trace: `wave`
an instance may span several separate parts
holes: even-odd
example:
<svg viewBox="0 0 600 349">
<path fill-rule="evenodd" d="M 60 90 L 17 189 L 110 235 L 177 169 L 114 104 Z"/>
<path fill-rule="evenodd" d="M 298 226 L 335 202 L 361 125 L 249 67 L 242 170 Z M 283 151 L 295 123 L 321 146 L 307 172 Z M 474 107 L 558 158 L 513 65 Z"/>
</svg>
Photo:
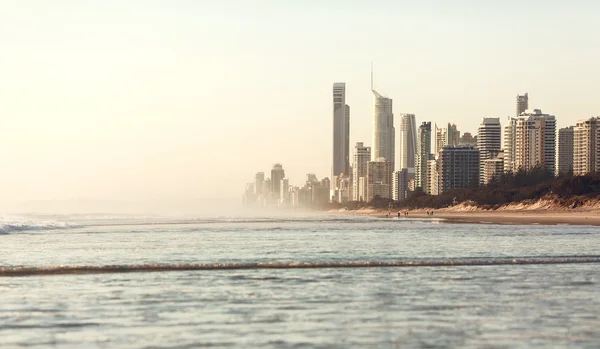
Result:
<svg viewBox="0 0 600 349">
<path fill-rule="evenodd" d="M 82 266 L 58 266 L 36 267 L 6 267 L 0 268 L 0 277 L 32 276 L 53 275 L 78 274 L 122 273 L 141 272 L 195 271 L 242 270 L 275 269 L 313 269 L 336 268 L 413 267 L 457 267 L 480 266 L 527 265 L 546 264 L 544 265 L 562 264 L 600 263 L 600 256 L 567 256 L 565 257 L 529 257 L 507 258 L 484 258 L 424 260 L 386 261 L 347 261 L 325 262 L 283 262 L 211 264 L 150 264 L 128 265 Z"/>
<path fill-rule="evenodd" d="M 8 234 L 16 232 L 31 231 L 51 230 L 62 229 L 67 229 L 76 227 L 77 226 L 70 223 L 63 222 L 41 221 L 0 221 L 0 234 Z"/>
</svg>

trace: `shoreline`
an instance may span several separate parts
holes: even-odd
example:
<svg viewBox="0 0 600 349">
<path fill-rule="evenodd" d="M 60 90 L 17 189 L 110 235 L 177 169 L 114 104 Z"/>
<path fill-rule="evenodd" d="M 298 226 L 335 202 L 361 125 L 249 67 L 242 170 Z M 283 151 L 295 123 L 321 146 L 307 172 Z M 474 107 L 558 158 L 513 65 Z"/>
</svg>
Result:
<svg viewBox="0 0 600 349">
<path fill-rule="evenodd" d="M 446 209 L 434 210 L 433 216 L 426 215 L 427 210 L 408 210 L 408 216 L 401 215 L 400 219 L 407 218 L 438 219 L 442 219 L 442 222 L 451 223 L 499 224 L 516 225 L 577 225 L 600 226 L 600 210 L 508 210 L 486 211 L 481 210 L 465 211 L 454 211 Z M 368 209 L 361 209 L 354 211 L 334 211 L 334 213 L 343 213 L 353 215 L 364 215 L 381 218 L 398 218 L 397 215 L 398 210 Z M 401 214 L 407 210 L 400 210 Z"/>
</svg>

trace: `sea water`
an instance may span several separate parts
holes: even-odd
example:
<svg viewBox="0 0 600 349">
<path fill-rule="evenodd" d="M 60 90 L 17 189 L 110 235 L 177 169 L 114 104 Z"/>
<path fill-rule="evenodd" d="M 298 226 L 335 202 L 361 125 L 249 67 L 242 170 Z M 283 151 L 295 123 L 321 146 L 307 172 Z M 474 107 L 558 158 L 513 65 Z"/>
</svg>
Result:
<svg viewBox="0 0 600 349">
<path fill-rule="evenodd" d="M 280 348 L 599 348 L 600 344 L 600 233 L 599 227 L 533 225 L 449 224 L 439 219 L 386 219 L 317 215 L 295 216 L 168 218 L 156 216 L 75 215 L 10 217 L 0 222 L 0 348 L 187 348 L 210 347 Z M 129 272 L 139 266 L 147 266 L 144 272 Z M 190 270 L 177 270 L 177 266 L 188 266 Z M 21 277 L 10 273 L 20 269 Z"/>
</svg>

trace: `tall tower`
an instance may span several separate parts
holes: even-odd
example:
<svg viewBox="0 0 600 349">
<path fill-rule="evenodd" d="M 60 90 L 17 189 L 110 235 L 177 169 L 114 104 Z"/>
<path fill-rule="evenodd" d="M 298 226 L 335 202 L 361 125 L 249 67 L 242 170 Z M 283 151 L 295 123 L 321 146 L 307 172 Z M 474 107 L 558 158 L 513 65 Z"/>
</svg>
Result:
<svg viewBox="0 0 600 349">
<path fill-rule="evenodd" d="M 480 183 L 483 183 L 484 179 L 484 174 L 483 167 L 485 160 L 497 157 L 501 150 L 501 136 L 502 130 L 499 118 L 484 118 L 478 129 L 477 144 L 480 154 Z"/>
<path fill-rule="evenodd" d="M 600 117 L 594 117 L 584 120 L 578 120 L 574 129 L 574 150 L 573 173 L 578 176 L 596 172 L 600 172 Z"/>
<path fill-rule="evenodd" d="M 281 164 L 277 163 L 273 167 L 271 171 L 271 192 L 276 203 L 280 200 L 281 196 L 281 183 L 285 176 L 285 172 L 283 169 Z"/>
<path fill-rule="evenodd" d="M 528 93 L 523 94 L 525 95 L 517 95 L 516 100 L 516 117 L 518 117 L 523 113 L 529 109 L 528 97 Z"/>
<path fill-rule="evenodd" d="M 366 201 L 366 188 L 364 184 L 366 180 L 368 163 L 371 159 L 371 147 L 365 147 L 362 142 L 357 142 L 355 146 L 353 164 L 352 169 L 353 173 L 352 180 L 353 178 L 352 199 L 355 201 Z"/>
<path fill-rule="evenodd" d="M 557 155 L 556 158 L 556 175 L 573 174 L 574 150 L 574 126 L 558 129 Z"/>
<path fill-rule="evenodd" d="M 381 95 L 377 91 L 373 90 L 372 91 L 374 98 L 373 121 L 373 145 L 372 160 L 374 161 L 380 158 L 385 158 L 385 160 L 389 162 L 392 169 L 394 168 L 395 154 L 395 133 L 392 109 L 392 99 Z"/>
<path fill-rule="evenodd" d="M 401 114 L 400 133 L 400 164 L 399 169 L 410 168 L 415 168 L 415 160 L 417 144 L 416 123 L 414 114 Z"/>
<path fill-rule="evenodd" d="M 333 160 L 332 173 L 333 177 L 343 174 L 349 174 L 349 158 L 349 116 L 350 108 L 345 102 L 345 83 L 334 83 L 333 88 Z"/>
<path fill-rule="evenodd" d="M 423 122 L 421 126 L 419 126 L 418 132 L 417 155 L 417 159 L 415 175 L 415 186 L 420 187 L 426 192 L 428 192 L 427 184 L 428 163 L 431 157 L 431 122 Z"/>
</svg>

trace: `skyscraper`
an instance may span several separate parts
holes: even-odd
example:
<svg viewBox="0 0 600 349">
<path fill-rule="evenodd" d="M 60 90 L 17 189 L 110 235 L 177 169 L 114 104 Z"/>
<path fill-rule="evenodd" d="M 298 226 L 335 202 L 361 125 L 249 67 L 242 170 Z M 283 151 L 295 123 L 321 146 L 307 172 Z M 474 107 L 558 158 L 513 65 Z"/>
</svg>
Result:
<svg viewBox="0 0 600 349">
<path fill-rule="evenodd" d="M 367 172 L 367 202 L 371 201 L 376 197 L 391 199 L 392 189 L 392 174 L 391 163 L 384 158 L 380 158 L 368 163 Z"/>
<path fill-rule="evenodd" d="M 528 93 L 523 94 L 525 95 L 517 95 L 516 100 L 516 117 L 520 116 L 523 113 L 529 109 L 528 97 Z"/>
<path fill-rule="evenodd" d="M 279 202 L 281 195 L 281 183 L 285 176 L 285 172 L 283 169 L 281 164 L 277 163 L 273 167 L 271 171 L 271 194 L 272 192 L 274 202 Z"/>
<path fill-rule="evenodd" d="M 354 149 L 352 172 L 353 170 L 352 179 L 352 201 L 362 201 L 366 200 L 366 188 L 364 188 L 364 180 L 362 181 L 363 185 L 361 185 L 361 178 L 366 178 L 367 172 L 368 163 L 371 158 L 371 147 L 365 147 L 362 142 L 357 142 Z"/>
<path fill-rule="evenodd" d="M 395 135 L 394 122 L 392 108 L 392 101 L 390 98 L 380 95 L 377 91 L 373 90 L 372 91 L 374 98 L 373 121 L 373 145 L 372 160 L 375 160 L 379 158 L 384 158 L 389 162 L 392 169 L 394 168 L 395 154 Z"/>
<path fill-rule="evenodd" d="M 260 196 L 263 194 L 263 184 L 265 179 L 264 174 L 264 172 L 257 172 L 255 176 L 255 181 L 254 185 L 255 195 Z"/>
<path fill-rule="evenodd" d="M 479 173 L 480 177 L 480 183 L 483 183 L 484 179 L 483 172 L 483 165 L 485 160 L 495 158 L 501 150 L 501 126 L 499 118 L 484 118 L 478 129 L 477 142 L 477 147 L 480 153 L 479 161 L 480 163 L 480 169 Z"/>
<path fill-rule="evenodd" d="M 516 122 L 515 133 L 516 142 L 515 145 L 515 170 L 523 169 L 528 171 L 537 166 L 541 166 L 554 174 L 555 169 L 556 139 L 556 121 L 554 115 L 543 114 L 540 109 L 536 109 L 531 112 L 523 112 Z"/>
<path fill-rule="evenodd" d="M 574 152 L 574 126 L 569 127 L 561 128 L 558 132 L 557 155 L 556 164 L 556 175 L 573 174 Z"/>
<path fill-rule="evenodd" d="M 439 154 L 442 149 L 447 146 L 451 146 L 454 147 L 459 145 L 460 139 L 460 133 L 457 129 L 456 125 L 448 123 L 447 128 L 437 128 L 436 124 L 436 150 L 435 155 Z"/>
<path fill-rule="evenodd" d="M 416 123 L 414 114 L 401 114 L 400 133 L 400 164 L 399 169 L 410 168 L 414 169 L 417 144 Z"/>
<path fill-rule="evenodd" d="M 479 158 L 480 155 L 479 150 L 471 146 L 466 146 L 462 147 L 446 147 L 440 152 L 439 165 L 439 192 L 442 193 L 452 189 L 461 188 L 466 188 L 479 182 L 479 167 L 480 169 Z"/>
<path fill-rule="evenodd" d="M 517 118 L 513 118 L 509 117 L 508 122 L 504 129 L 504 153 L 503 168 L 505 173 L 514 172 L 517 170 L 515 166 L 516 150 L 516 130 Z"/>
<path fill-rule="evenodd" d="M 427 173 L 428 167 L 427 163 L 430 159 L 431 155 L 431 122 L 423 122 L 418 129 L 417 158 L 415 173 L 415 183 L 416 187 L 420 187 L 426 192 L 428 191 L 427 186 Z"/>
<path fill-rule="evenodd" d="M 333 88 L 333 160 L 332 173 L 333 177 L 337 176 L 343 173 L 349 175 L 349 118 L 350 108 L 345 102 L 345 83 L 334 83 Z"/>
<path fill-rule="evenodd" d="M 574 129 L 574 156 L 573 171 L 574 175 L 584 175 L 600 171 L 600 117 L 592 117 L 592 118 L 578 121 Z"/>
</svg>

